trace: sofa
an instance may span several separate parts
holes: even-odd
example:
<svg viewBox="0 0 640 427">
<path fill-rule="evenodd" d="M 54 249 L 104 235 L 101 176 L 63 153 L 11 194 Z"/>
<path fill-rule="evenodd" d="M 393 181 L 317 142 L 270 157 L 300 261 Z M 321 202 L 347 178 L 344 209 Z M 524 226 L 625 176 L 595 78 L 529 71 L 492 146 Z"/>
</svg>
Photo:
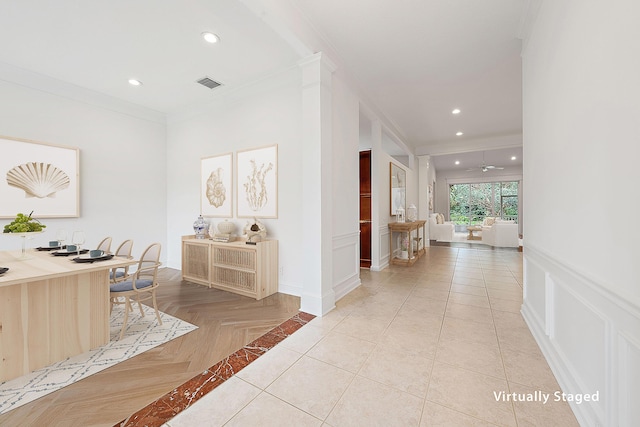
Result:
<svg viewBox="0 0 640 427">
<path fill-rule="evenodd" d="M 451 222 L 444 221 L 444 214 L 434 213 L 430 215 L 428 221 L 429 227 L 428 231 L 430 240 L 445 241 L 449 242 L 453 241 L 455 229 L 455 224 Z"/>
<path fill-rule="evenodd" d="M 518 225 L 513 221 L 502 220 L 498 218 L 490 217 L 486 217 L 483 222 L 482 227 L 482 242 L 489 245 L 497 247 L 519 247 Z"/>
</svg>

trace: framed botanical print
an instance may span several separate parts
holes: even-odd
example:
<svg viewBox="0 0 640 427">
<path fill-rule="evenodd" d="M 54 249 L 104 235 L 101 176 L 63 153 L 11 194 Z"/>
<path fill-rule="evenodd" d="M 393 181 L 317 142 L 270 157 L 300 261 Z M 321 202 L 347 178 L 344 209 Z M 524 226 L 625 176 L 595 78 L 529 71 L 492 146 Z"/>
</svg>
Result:
<svg viewBox="0 0 640 427">
<path fill-rule="evenodd" d="M 277 190 L 278 176 L 278 149 L 277 145 L 263 147 L 237 152 L 237 185 L 237 218 L 257 217 L 262 218 L 278 218 L 278 194 Z"/>
<path fill-rule="evenodd" d="M 201 205 L 201 215 L 204 217 L 232 217 L 232 153 L 229 153 L 201 159 L 201 189 L 200 193 Z"/>
<path fill-rule="evenodd" d="M 27 215 L 33 211 L 33 218 L 58 218 L 79 216 L 79 149 L 16 138 L 0 137 L 0 199 L 0 218 L 14 218 L 19 212 Z"/>
</svg>

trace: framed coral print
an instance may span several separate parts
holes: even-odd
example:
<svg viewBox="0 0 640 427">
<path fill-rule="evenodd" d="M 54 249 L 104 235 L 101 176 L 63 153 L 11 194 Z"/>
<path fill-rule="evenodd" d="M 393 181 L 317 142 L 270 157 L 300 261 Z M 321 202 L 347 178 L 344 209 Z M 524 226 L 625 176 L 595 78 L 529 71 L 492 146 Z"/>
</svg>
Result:
<svg viewBox="0 0 640 427">
<path fill-rule="evenodd" d="M 0 136 L 0 198 L 0 218 L 14 218 L 18 212 L 27 215 L 33 211 L 33 218 L 59 218 L 79 216 L 79 149 L 20 139 Z"/>
<path fill-rule="evenodd" d="M 278 180 L 277 169 L 277 160 L 278 156 L 277 145 L 237 152 L 237 218 L 255 217 L 264 218 L 277 218 L 278 212 L 278 203 L 277 184 Z"/>
<path fill-rule="evenodd" d="M 201 159 L 201 215 L 205 217 L 232 217 L 232 153 L 215 156 Z"/>
</svg>

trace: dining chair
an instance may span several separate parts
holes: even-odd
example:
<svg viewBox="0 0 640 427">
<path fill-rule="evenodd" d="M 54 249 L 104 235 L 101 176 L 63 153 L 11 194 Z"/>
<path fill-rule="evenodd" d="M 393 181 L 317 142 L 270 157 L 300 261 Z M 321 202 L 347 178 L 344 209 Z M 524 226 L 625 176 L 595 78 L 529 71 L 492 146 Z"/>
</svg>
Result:
<svg viewBox="0 0 640 427">
<path fill-rule="evenodd" d="M 98 249 L 104 251 L 104 252 L 109 254 L 112 241 L 112 237 L 105 237 L 99 244 L 96 249 Z"/>
<path fill-rule="evenodd" d="M 163 325 L 157 307 L 156 294 L 156 290 L 159 285 L 157 281 L 157 275 L 160 264 L 159 260 L 161 249 L 160 243 L 154 243 L 145 249 L 138 263 L 137 270 L 130 275 L 126 280 L 110 284 L 110 290 L 111 310 L 115 304 L 124 305 L 124 318 L 119 340 L 122 339 L 127 326 L 129 311 L 132 311 L 131 301 L 137 302 L 142 316 L 144 317 L 144 313 L 141 302 L 151 299 L 159 325 Z"/>
<path fill-rule="evenodd" d="M 111 270 L 110 275 L 110 282 L 113 283 L 119 282 L 125 280 L 129 275 L 129 265 L 124 267 L 116 267 Z M 118 247 L 114 255 L 116 257 L 131 259 L 132 248 L 133 244 L 133 240 L 129 239 L 121 243 Z"/>
</svg>

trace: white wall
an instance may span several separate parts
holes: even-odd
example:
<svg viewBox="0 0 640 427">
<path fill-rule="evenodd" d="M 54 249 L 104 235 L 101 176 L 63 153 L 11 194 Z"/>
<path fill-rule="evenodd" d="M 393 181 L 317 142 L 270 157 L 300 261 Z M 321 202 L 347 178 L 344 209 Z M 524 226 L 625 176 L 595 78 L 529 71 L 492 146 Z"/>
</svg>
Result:
<svg viewBox="0 0 640 427">
<path fill-rule="evenodd" d="M 436 170 L 431 160 L 431 156 L 425 155 L 418 157 L 418 167 L 419 171 L 418 176 L 418 195 L 419 205 L 417 205 L 419 210 L 419 219 L 427 220 L 430 214 L 435 212 L 435 197 L 433 201 L 431 209 L 429 207 L 429 199 L 430 195 L 429 190 L 429 185 L 432 185 L 431 192 L 432 197 L 434 194 L 434 189 L 433 184 L 436 180 Z"/>
<path fill-rule="evenodd" d="M 523 313 L 565 393 L 599 393 L 601 400 L 572 406 L 582 426 L 625 426 L 640 425 L 640 312 L 640 248 L 629 231 L 640 209 L 637 185 L 640 175 L 637 160 L 640 155 L 640 102 L 640 64 L 638 60 L 640 3 L 634 0 L 589 1 L 579 0 L 547 1 L 541 3 L 533 29 L 526 40 L 523 56 L 525 227 L 525 294 Z"/>
<path fill-rule="evenodd" d="M 333 75 L 332 84 L 332 154 L 333 158 L 332 179 L 333 196 L 332 201 L 333 213 L 332 222 L 333 244 L 333 279 L 336 301 L 360 284 L 359 271 L 360 258 L 359 203 L 359 100 L 341 76 L 339 70 Z"/>
<path fill-rule="evenodd" d="M 300 71 L 296 68 L 256 83 L 224 97 L 195 113 L 185 116 L 171 117 L 167 126 L 168 140 L 167 194 L 168 200 L 168 266 L 181 269 L 181 236 L 193 233 L 192 225 L 200 212 L 200 158 L 234 152 L 234 171 L 237 151 L 274 144 L 278 144 L 278 219 L 263 219 L 268 232 L 268 238 L 279 239 L 280 291 L 300 295 L 304 273 L 302 266 L 302 234 L 304 219 L 301 214 L 301 203 L 302 197 L 300 127 L 301 116 Z M 236 178 L 234 175 L 233 194 L 233 219 L 228 219 L 237 225 L 237 234 L 241 234 L 247 218 L 237 218 L 236 205 Z M 215 224 L 225 220 L 221 218 L 209 218 Z"/>
<path fill-rule="evenodd" d="M 16 84 L 0 79 L 0 135 L 80 148 L 80 218 L 48 219 L 41 221 L 47 226 L 46 232 L 29 242 L 34 248 L 55 239 L 57 229 L 64 228 L 70 233 L 74 230 L 85 230 L 88 246 L 96 245 L 104 237 L 113 236 L 113 249 L 124 240 L 130 238 L 134 240 L 133 255 L 139 255 L 148 244 L 158 241 L 163 245 L 162 260 L 166 259 L 166 174 L 165 124 L 158 121 L 144 119 L 100 105 L 104 98 L 87 93 L 82 94 L 83 101 L 74 99 L 76 94 L 58 86 L 57 94 L 46 92 L 56 84 L 50 82 L 45 89 L 31 89 L 22 84 Z M 19 239 L 0 235 L 0 250 L 15 250 L 20 248 Z M 11 222 L 2 218 L 1 225 Z"/>
</svg>

